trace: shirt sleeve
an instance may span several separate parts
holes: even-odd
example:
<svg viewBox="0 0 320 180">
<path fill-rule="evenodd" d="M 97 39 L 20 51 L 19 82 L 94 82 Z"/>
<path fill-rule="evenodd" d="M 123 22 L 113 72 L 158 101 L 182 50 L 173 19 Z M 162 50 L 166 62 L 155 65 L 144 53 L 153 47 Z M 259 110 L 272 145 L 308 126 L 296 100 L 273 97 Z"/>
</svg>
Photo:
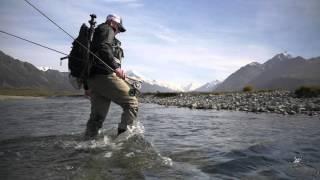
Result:
<svg viewBox="0 0 320 180">
<path fill-rule="evenodd" d="M 112 44 L 114 40 L 115 36 L 114 30 L 110 27 L 105 27 L 107 28 L 102 28 L 99 39 L 100 37 L 102 40 L 100 45 L 101 49 L 100 55 L 105 63 L 107 63 L 110 67 L 114 69 L 119 68 L 119 66 L 114 60 L 113 52 L 112 48 Z"/>
</svg>

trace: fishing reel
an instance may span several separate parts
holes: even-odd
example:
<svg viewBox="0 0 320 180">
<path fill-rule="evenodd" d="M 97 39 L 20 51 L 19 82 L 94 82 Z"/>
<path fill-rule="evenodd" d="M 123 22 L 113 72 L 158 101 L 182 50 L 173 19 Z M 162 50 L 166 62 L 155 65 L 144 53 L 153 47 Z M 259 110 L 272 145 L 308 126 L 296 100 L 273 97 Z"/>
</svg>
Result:
<svg viewBox="0 0 320 180">
<path fill-rule="evenodd" d="M 135 89 L 140 90 L 142 86 L 142 82 L 136 81 L 132 83 L 132 85 Z"/>
<path fill-rule="evenodd" d="M 140 90 L 142 86 L 142 80 L 131 77 L 126 77 L 126 81 L 130 86 L 131 87 L 129 91 L 129 95 L 131 96 L 135 96 L 140 93 Z"/>
<path fill-rule="evenodd" d="M 135 96 L 139 94 L 140 93 L 141 85 L 142 87 L 142 82 L 138 81 L 134 81 L 130 83 L 130 86 L 133 88 L 130 88 L 129 93 L 130 96 Z"/>
</svg>

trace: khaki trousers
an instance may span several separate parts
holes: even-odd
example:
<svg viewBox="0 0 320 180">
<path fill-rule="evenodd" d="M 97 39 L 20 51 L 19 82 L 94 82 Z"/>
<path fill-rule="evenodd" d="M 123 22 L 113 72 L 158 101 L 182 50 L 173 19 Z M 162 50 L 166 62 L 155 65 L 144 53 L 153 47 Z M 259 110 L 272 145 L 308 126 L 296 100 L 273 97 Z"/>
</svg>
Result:
<svg viewBox="0 0 320 180">
<path fill-rule="evenodd" d="M 137 117 L 138 107 L 138 102 L 136 97 L 129 95 L 130 88 L 128 84 L 122 79 L 116 76 L 114 73 L 107 75 L 96 75 L 88 80 L 89 89 L 91 89 L 91 110 L 90 119 L 88 120 L 87 127 L 86 135 L 91 136 L 96 136 L 104 121 L 108 113 L 111 101 L 117 104 L 122 107 L 123 111 L 121 117 L 121 121 L 119 124 L 118 128 L 125 130 L 127 129 L 127 125 L 131 125 Z"/>
</svg>

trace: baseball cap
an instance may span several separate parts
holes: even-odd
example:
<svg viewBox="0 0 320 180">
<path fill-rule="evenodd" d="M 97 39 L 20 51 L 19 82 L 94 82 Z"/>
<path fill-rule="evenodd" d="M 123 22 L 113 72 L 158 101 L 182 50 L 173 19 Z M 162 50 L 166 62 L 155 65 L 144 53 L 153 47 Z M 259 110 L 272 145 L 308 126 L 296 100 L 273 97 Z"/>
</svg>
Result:
<svg viewBox="0 0 320 180">
<path fill-rule="evenodd" d="M 114 14 L 110 14 L 107 16 L 107 20 L 111 20 L 117 23 L 118 23 L 119 27 L 119 31 L 121 32 L 125 32 L 126 30 L 123 26 L 122 22 L 122 18 L 119 16 Z"/>
</svg>

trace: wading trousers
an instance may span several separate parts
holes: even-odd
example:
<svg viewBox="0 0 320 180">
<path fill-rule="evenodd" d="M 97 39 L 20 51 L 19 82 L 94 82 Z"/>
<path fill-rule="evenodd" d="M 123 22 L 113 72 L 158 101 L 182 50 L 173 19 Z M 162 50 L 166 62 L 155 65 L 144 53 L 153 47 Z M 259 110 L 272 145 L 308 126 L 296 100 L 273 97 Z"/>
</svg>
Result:
<svg viewBox="0 0 320 180">
<path fill-rule="evenodd" d="M 130 88 L 128 84 L 122 79 L 116 76 L 114 73 L 107 75 L 96 75 L 88 79 L 88 84 L 91 91 L 91 111 L 90 118 L 87 123 L 87 127 L 85 135 L 88 138 L 93 138 L 97 136 L 98 132 L 102 125 L 108 113 L 111 101 L 117 104 L 122 107 L 123 111 L 121 117 L 121 121 L 118 126 L 118 130 L 124 131 L 127 129 L 127 125 L 132 125 L 137 116 L 138 108 L 138 102 L 136 97 L 129 95 Z"/>
</svg>

